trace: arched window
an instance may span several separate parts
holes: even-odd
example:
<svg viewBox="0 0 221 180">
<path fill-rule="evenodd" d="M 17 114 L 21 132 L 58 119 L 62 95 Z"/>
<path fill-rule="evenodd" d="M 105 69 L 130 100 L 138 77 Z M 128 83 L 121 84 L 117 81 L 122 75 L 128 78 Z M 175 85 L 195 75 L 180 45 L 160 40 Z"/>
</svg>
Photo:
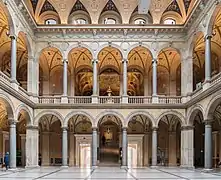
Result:
<svg viewBox="0 0 221 180">
<path fill-rule="evenodd" d="M 116 24 L 116 20 L 112 18 L 105 18 L 104 20 L 104 24 Z"/>
<path fill-rule="evenodd" d="M 164 24 L 172 24 L 170 25 L 176 24 L 176 21 L 173 19 L 169 18 L 169 19 L 164 20 Z"/>
<path fill-rule="evenodd" d="M 134 23 L 135 24 L 146 24 L 146 20 L 139 18 L 135 20 Z"/>
<path fill-rule="evenodd" d="M 45 24 L 48 25 L 52 25 L 57 24 L 57 21 L 53 19 L 47 19 L 46 21 L 45 19 Z"/>
<path fill-rule="evenodd" d="M 87 24 L 87 21 L 86 20 L 82 18 L 77 18 L 79 19 L 74 20 L 74 24 Z"/>
</svg>

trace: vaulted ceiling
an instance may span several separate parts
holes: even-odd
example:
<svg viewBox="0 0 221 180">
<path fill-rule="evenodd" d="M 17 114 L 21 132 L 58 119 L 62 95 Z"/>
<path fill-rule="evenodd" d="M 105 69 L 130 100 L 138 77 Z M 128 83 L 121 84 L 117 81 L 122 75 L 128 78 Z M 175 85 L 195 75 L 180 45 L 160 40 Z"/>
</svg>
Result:
<svg viewBox="0 0 221 180">
<path fill-rule="evenodd" d="M 131 17 L 134 12 L 138 9 L 139 1 L 137 0 L 65 0 L 61 1 L 57 0 L 25 0 L 26 6 L 32 16 L 33 16 L 37 23 L 42 24 L 42 18 L 49 17 L 52 15 L 57 17 L 61 24 L 66 24 L 70 21 L 68 19 L 73 12 L 81 11 L 88 14 L 91 20 L 92 24 L 98 24 L 101 14 L 105 12 L 114 12 L 118 13 L 121 17 L 123 25 L 129 23 Z M 156 24 L 161 23 L 162 19 L 170 17 L 171 18 L 176 18 L 177 23 L 182 24 L 186 21 L 187 18 L 191 13 L 198 0 L 152 0 L 149 10 L 149 14 L 151 14 L 153 23 Z"/>
</svg>

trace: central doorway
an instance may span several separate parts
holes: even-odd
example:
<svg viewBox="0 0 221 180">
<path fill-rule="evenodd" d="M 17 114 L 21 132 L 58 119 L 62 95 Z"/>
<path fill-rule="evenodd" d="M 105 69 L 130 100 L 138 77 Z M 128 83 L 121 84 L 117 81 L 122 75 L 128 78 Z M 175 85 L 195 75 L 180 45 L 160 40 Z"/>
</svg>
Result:
<svg viewBox="0 0 221 180">
<path fill-rule="evenodd" d="M 112 115 L 107 115 L 100 119 L 99 124 L 99 148 L 98 155 L 99 165 L 102 166 L 120 166 L 121 164 L 121 148 L 122 150 L 121 143 L 121 121 L 116 116 Z"/>
</svg>

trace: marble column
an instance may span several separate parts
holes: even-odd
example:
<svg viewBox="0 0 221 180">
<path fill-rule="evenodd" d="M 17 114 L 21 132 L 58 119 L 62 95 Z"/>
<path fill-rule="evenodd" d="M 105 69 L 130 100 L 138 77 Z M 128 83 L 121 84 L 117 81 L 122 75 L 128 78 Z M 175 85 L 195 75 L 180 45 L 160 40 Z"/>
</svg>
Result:
<svg viewBox="0 0 221 180">
<path fill-rule="evenodd" d="M 9 120 L 10 128 L 10 153 L 9 151 L 10 155 L 10 167 L 11 169 L 15 169 L 16 167 L 16 121 L 14 120 Z"/>
<path fill-rule="evenodd" d="M 158 166 L 157 165 L 157 129 L 155 126 L 152 131 L 152 167 Z"/>
<path fill-rule="evenodd" d="M 99 60 L 95 59 L 93 61 L 93 96 L 97 96 L 98 94 L 98 74 L 97 65 L 98 61 Z"/>
<path fill-rule="evenodd" d="M 21 142 L 21 162 L 22 166 L 25 166 L 26 162 L 25 163 L 26 159 L 26 135 L 24 134 L 20 134 Z"/>
<path fill-rule="evenodd" d="M 64 167 L 68 166 L 68 138 L 67 127 L 63 127 L 62 130 L 62 166 Z"/>
<path fill-rule="evenodd" d="M 39 133 L 38 126 L 27 126 L 26 129 L 26 167 L 29 168 L 38 167 L 39 165 Z"/>
<path fill-rule="evenodd" d="M 149 166 L 149 149 L 150 145 L 149 147 L 150 142 L 149 144 L 150 140 L 150 133 L 149 132 L 145 132 L 144 139 L 143 138 L 144 144 L 144 158 L 143 163 L 144 161 L 144 166 Z"/>
<path fill-rule="evenodd" d="M 16 66 L 17 54 L 16 55 L 17 51 L 17 37 L 13 35 L 10 36 L 11 40 L 11 79 L 13 83 L 17 83 L 16 76 L 16 68 L 17 70 Z"/>
<path fill-rule="evenodd" d="M 212 142 L 212 121 L 210 120 L 205 120 L 205 135 L 204 139 L 205 137 L 204 144 L 205 142 L 204 153 L 205 153 L 204 156 L 204 167 L 207 171 L 208 170 L 212 169 Z"/>
<path fill-rule="evenodd" d="M 37 60 L 32 56 L 29 56 L 28 59 L 28 78 L 27 89 L 30 94 L 34 96 L 36 96 L 40 93 L 38 92 L 39 86 L 38 82 L 39 70 L 39 64 Z"/>
<path fill-rule="evenodd" d="M 211 35 L 207 35 L 205 38 L 205 82 L 210 81 L 211 77 L 211 69 L 212 71 L 211 66 L 211 56 L 212 58 L 211 53 L 211 40 L 212 36 Z"/>
<path fill-rule="evenodd" d="M 152 84 L 153 82 L 152 87 L 153 91 L 152 94 L 153 96 L 157 96 L 157 59 L 153 59 L 152 62 L 152 67 L 153 77 L 152 77 L 153 79 L 152 82 L 153 80 Z"/>
<path fill-rule="evenodd" d="M 127 153 L 128 145 L 127 132 L 127 128 L 124 127 L 122 130 L 122 167 L 125 168 L 126 168 L 128 164 L 127 163 L 128 159 L 127 158 L 128 151 Z"/>
<path fill-rule="evenodd" d="M 92 167 L 96 167 L 97 165 L 97 128 L 96 127 L 92 129 Z"/>
<path fill-rule="evenodd" d="M 63 96 L 67 96 L 67 91 L 68 77 L 67 78 L 68 74 L 68 65 L 67 67 L 68 63 L 68 61 L 69 60 L 65 59 L 63 61 Z"/>
<path fill-rule="evenodd" d="M 123 96 L 127 96 L 128 95 L 127 92 L 127 85 L 128 82 L 127 78 L 128 80 L 127 75 L 127 66 L 128 60 L 127 59 L 123 59 L 122 64 L 123 62 Z"/>
<path fill-rule="evenodd" d="M 49 166 L 50 164 L 50 145 L 49 147 L 50 143 L 49 144 L 50 140 L 50 132 L 42 132 L 41 135 L 42 133 L 42 138 L 41 136 L 42 142 L 41 152 L 42 158 L 42 166 Z"/>
<path fill-rule="evenodd" d="M 176 166 L 177 164 L 177 154 L 176 139 L 176 131 L 170 131 L 169 134 L 169 166 Z"/>
<path fill-rule="evenodd" d="M 192 126 L 185 126 L 181 127 L 181 167 L 186 168 L 193 168 L 194 166 L 194 127 Z"/>
<path fill-rule="evenodd" d="M 73 132 L 70 132 L 69 135 L 70 139 L 69 137 L 69 166 L 75 166 L 75 136 Z"/>
</svg>

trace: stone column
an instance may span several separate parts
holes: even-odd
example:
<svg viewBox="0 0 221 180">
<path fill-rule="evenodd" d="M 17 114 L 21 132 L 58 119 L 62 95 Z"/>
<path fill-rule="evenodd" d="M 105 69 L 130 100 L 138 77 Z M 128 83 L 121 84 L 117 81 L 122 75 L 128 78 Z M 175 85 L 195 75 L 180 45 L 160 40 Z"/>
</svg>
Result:
<svg viewBox="0 0 221 180">
<path fill-rule="evenodd" d="M 63 167 L 67 167 L 68 165 L 67 161 L 68 163 L 68 140 L 67 127 L 63 127 L 62 130 L 63 130 L 62 133 L 62 165 Z"/>
<path fill-rule="evenodd" d="M 29 56 L 28 59 L 28 76 L 27 89 L 30 94 L 34 96 L 37 96 L 39 94 L 38 91 L 39 87 L 38 80 L 39 72 L 38 74 L 39 70 L 39 65 L 38 63 L 33 56 Z"/>
<path fill-rule="evenodd" d="M 192 126 L 185 126 L 181 127 L 181 167 L 188 168 L 193 168 L 194 166 L 194 127 Z"/>
<path fill-rule="evenodd" d="M 128 145 L 127 132 L 127 128 L 124 127 L 122 130 L 122 168 L 127 168 L 128 163 L 127 165 L 128 158 L 127 160 L 127 155 L 128 151 L 127 153 Z"/>
<path fill-rule="evenodd" d="M 176 132 L 172 131 L 170 131 L 169 134 L 169 166 L 176 166 L 177 164 L 177 154 L 176 139 Z"/>
<path fill-rule="evenodd" d="M 65 96 L 67 96 L 67 91 L 68 77 L 67 78 L 68 72 L 68 66 L 67 68 L 68 61 L 69 60 L 65 59 L 63 61 L 63 96 L 67 97 Z"/>
<path fill-rule="evenodd" d="M 22 166 L 25 166 L 26 162 L 26 135 L 24 134 L 20 134 L 21 140 L 21 162 Z"/>
<path fill-rule="evenodd" d="M 97 127 L 93 128 L 92 137 L 92 167 L 94 167 L 94 169 L 97 165 L 97 128 L 95 128 Z"/>
<path fill-rule="evenodd" d="M 205 170 L 209 170 L 212 169 L 212 142 L 212 121 L 210 120 L 205 120 L 205 138 L 204 136 L 205 140 L 204 140 L 205 145 L 204 150 L 205 148 L 204 153 L 205 153 L 204 156 L 204 166 Z"/>
<path fill-rule="evenodd" d="M 157 165 L 157 129 L 155 126 L 152 131 L 152 167 L 156 167 Z"/>
<path fill-rule="evenodd" d="M 13 35 L 10 36 L 11 40 L 11 77 L 12 83 L 17 83 L 16 76 L 16 68 L 17 70 L 16 66 L 17 54 L 16 55 L 17 51 L 17 37 Z"/>
<path fill-rule="evenodd" d="M 97 96 L 98 92 L 97 94 L 98 80 L 98 73 L 97 66 L 98 60 L 96 59 L 94 59 L 92 63 L 93 63 L 93 96 Z"/>
<path fill-rule="evenodd" d="M 205 40 L 205 82 L 210 81 L 211 77 L 211 51 L 212 53 L 211 48 L 211 40 L 212 36 L 210 35 L 206 35 Z"/>
<path fill-rule="evenodd" d="M 149 164 L 149 143 L 150 133 L 148 132 L 146 132 L 143 139 L 144 143 L 143 141 L 144 146 L 143 150 L 144 148 L 144 161 L 143 159 L 144 163 L 144 166 L 148 166 Z"/>
<path fill-rule="evenodd" d="M 190 93 L 192 93 L 193 89 L 193 57 L 191 56 L 189 56 L 187 57 L 181 61 L 181 94 L 182 96 L 186 96 Z"/>
<path fill-rule="evenodd" d="M 157 96 L 157 59 L 153 59 L 152 61 L 152 65 L 153 77 L 153 81 L 152 79 L 153 83 L 152 87 L 153 89 L 153 94 L 151 95 L 156 96 Z"/>
<path fill-rule="evenodd" d="M 68 133 L 70 134 L 69 143 L 69 166 L 75 166 L 75 137 L 73 132 Z"/>
<path fill-rule="evenodd" d="M 39 133 L 38 126 L 27 126 L 26 131 L 26 167 L 29 168 L 38 167 L 39 155 Z"/>
<path fill-rule="evenodd" d="M 122 99 L 122 103 L 128 103 L 128 99 L 127 88 L 128 79 L 127 74 L 127 64 L 128 60 L 127 59 L 123 59 L 122 61 L 123 65 L 123 90 Z"/>
<path fill-rule="evenodd" d="M 10 153 L 9 151 L 10 155 L 10 167 L 11 169 L 15 169 L 16 167 L 16 121 L 12 119 L 13 120 L 9 120 L 10 128 Z"/>
<path fill-rule="evenodd" d="M 50 145 L 49 147 L 50 143 L 49 144 L 50 140 L 50 133 L 48 132 L 42 132 L 42 138 L 41 136 L 42 142 L 42 148 L 41 153 L 42 157 L 41 155 L 42 159 L 42 166 L 49 166 L 50 164 Z"/>
</svg>

